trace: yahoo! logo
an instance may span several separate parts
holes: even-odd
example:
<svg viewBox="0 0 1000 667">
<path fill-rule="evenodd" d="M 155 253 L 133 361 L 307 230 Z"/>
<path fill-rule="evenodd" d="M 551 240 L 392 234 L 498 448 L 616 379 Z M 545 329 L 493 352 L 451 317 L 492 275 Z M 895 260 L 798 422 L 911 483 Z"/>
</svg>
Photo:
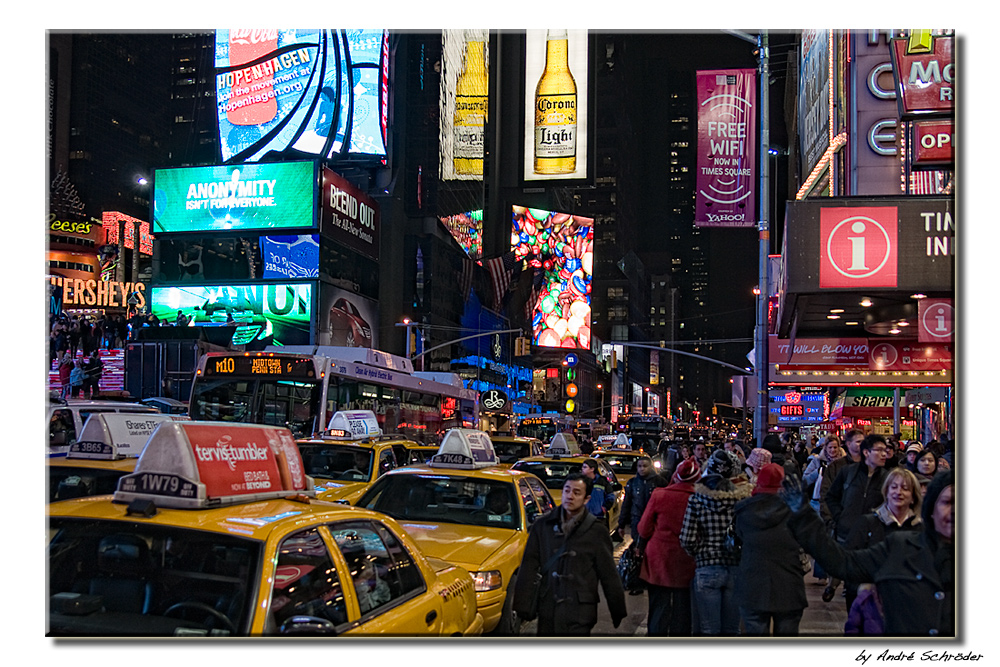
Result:
<svg viewBox="0 0 1000 667">
<path fill-rule="evenodd" d="M 820 253 L 820 288 L 867 287 L 897 287 L 897 208 L 891 207 L 821 208 L 820 221 L 821 248 Z"/>
</svg>

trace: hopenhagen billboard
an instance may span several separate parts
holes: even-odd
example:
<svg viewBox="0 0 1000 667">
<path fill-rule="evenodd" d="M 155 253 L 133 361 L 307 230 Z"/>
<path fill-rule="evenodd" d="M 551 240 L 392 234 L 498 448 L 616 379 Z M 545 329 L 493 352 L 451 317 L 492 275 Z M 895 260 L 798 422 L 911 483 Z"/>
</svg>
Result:
<svg viewBox="0 0 1000 667">
<path fill-rule="evenodd" d="M 387 30 L 279 29 L 216 29 L 215 70 L 219 136 L 222 162 L 255 162 L 265 158 L 317 157 L 331 160 L 345 155 L 370 156 L 380 161 L 386 156 L 389 80 L 389 45 Z"/>
</svg>

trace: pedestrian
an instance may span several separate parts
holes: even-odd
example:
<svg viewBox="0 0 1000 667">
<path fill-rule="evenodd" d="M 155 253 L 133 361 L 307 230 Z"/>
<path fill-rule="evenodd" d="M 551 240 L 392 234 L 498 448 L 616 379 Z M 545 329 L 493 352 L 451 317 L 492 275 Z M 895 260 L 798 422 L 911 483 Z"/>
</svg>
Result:
<svg viewBox="0 0 1000 667">
<path fill-rule="evenodd" d="M 74 364 L 70 374 L 71 396 L 75 398 L 80 396 L 81 391 L 82 393 L 85 377 L 85 373 L 82 359 L 77 359 Z"/>
<path fill-rule="evenodd" d="M 846 580 L 875 584 L 884 614 L 884 631 L 887 636 L 919 636 L 942 637 L 955 636 L 954 617 L 954 473 L 949 470 L 936 474 L 923 498 L 921 513 L 922 530 L 897 530 L 887 535 L 885 539 L 866 549 L 848 550 L 829 536 L 823 524 L 806 505 L 800 480 L 786 478 L 779 495 L 793 512 L 787 523 L 799 543 L 830 572 Z"/>
<path fill-rule="evenodd" d="M 65 399 L 71 395 L 71 374 L 75 365 L 72 357 L 68 351 L 64 351 L 58 367 L 59 377 L 61 385 L 60 398 Z"/>
<path fill-rule="evenodd" d="M 742 544 L 735 594 L 743 624 L 743 635 L 785 637 L 798 635 L 803 611 L 808 604 L 804 587 L 799 545 L 786 525 L 791 512 L 787 505 L 777 495 L 785 474 L 784 468 L 776 463 L 769 463 L 761 468 L 756 485 L 750 498 L 739 501 L 734 507 L 733 524 L 735 534 Z"/>
<path fill-rule="evenodd" d="M 614 505 L 614 496 L 610 489 L 606 479 L 600 474 L 597 461 L 590 457 L 581 465 L 581 472 L 591 481 L 592 489 L 586 506 L 588 511 L 606 526 L 608 526 L 608 512 Z"/>
<path fill-rule="evenodd" d="M 734 506 L 738 501 L 751 495 L 751 488 L 739 471 L 737 458 L 729 452 L 718 450 L 710 457 L 686 509 L 679 540 L 682 548 L 694 558 L 696 566 L 692 595 L 701 635 L 723 635 L 736 636 L 739 631 L 739 613 L 734 601 L 734 587 L 739 555 L 729 551 L 726 546 L 726 535 L 732 519 Z"/>
<path fill-rule="evenodd" d="M 796 439 L 793 448 L 793 457 L 800 471 L 804 469 L 809 459 L 809 451 L 804 440 L 800 439 Z"/>
<path fill-rule="evenodd" d="M 99 393 L 99 383 L 103 373 L 103 363 L 100 357 L 99 352 L 96 348 L 84 364 L 85 375 L 83 392 L 84 396 L 92 399 L 97 397 Z"/>
<path fill-rule="evenodd" d="M 938 460 L 933 451 L 924 448 L 916 457 L 912 466 L 908 466 L 909 470 L 914 473 L 921 487 L 925 489 L 938 470 Z"/>
<path fill-rule="evenodd" d="M 78 321 L 74 318 L 70 322 L 68 333 L 68 348 L 72 356 L 75 358 L 80 344 L 80 326 Z"/>
<path fill-rule="evenodd" d="M 851 543 L 852 533 L 860 528 L 863 517 L 881 504 L 883 500 L 881 488 L 887 474 L 884 465 L 886 454 L 885 437 L 878 434 L 870 434 L 861 442 L 860 449 L 862 456 L 862 461 L 841 469 L 826 495 L 825 500 L 834 520 L 834 539 L 846 547 Z M 856 597 L 858 582 L 845 582 L 847 612 Z M 829 601 L 825 589 L 823 597 L 824 601 Z"/>
<path fill-rule="evenodd" d="M 619 538 L 623 538 L 626 526 L 630 529 L 631 543 L 629 547 L 635 555 L 639 556 L 639 535 L 638 526 L 654 489 L 666 485 L 666 481 L 657 473 L 649 456 L 642 456 L 636 460 L 637 472 L 626 484 L 623 502 L 615 532 Z M 629 591 L 630 595 L 641 594 L 641 589 Z"/>
<path fill-rule="evenodd" d="M 746 460 L 744 471 L 751 487 L 755 486 L 757 476 L 764 465 L 766 465 L 772 462 L 772 454 L 767 450 L 760 448 L 754 448 Z"/>
<path fill-rule="evenodd" d="M 695 560 L 681 547 L 679 539 L 688 503 L 694 492 L 694 485 L 700 476 L 700 468 L 695 460 L 688 459 L 679 463 L 669 485 L 654 489 L 638 526 L 638 534 L 642 539 L 642 560 L 639 577 L 646 583 L 648 595 L 647 636 L 687 637 L 692 635 L 691 585 L 695 572 Z"/>
<path fill-rule="evenodd" d="M 708 460 L 709 454 L 707 445 L 703 441 L 699 441 L 694 444 L 692 451 L 695 458 L 699 463 L 703 471 Z"/>
<path fill-rule="evenodd" d="M 832 532 L 834 522 L 825 500 L 830 487 L 842 468 L 862 460 L 860 446 L 865 437 L 864 432 L 858 429 L 851 429 L 844 434 L 843 445 L 847 455 L 830 463 L 824 472 L 820 492 L 820 507 L 821 517 Z"/>
<path fill-rule="evenodd" d="M 901 464 L 902 465 L 912 472 L 916 473 L 915 465 L 917 457 L 923 448 L 919 441 L 911 441 L 905 449 L 905 456 Z"/>
<path fill-rule="evenodd" d="M 837 436 L 831 434 L 822 440 L 823 445 L 819 453 L 811 457 L 802 478 L 811 507 L 820 515 L 820 505 L 822 482 L 830 464 L 846 455 Z M 840 583 L 839 580 L 828 580 L 827 575 L 822 569 L 818 562 L 813 562 L 813 575 L 817 582 L 830 589 L 831 599 Z"/>
<path fill-rule="evenodd" d="M 801 478 L 802 470 L 791 454 L 791 448 L 789 444 L 792 435 L 786 432 L 780 435 L 773 433 L 766 435 L 760 447 L 771 452 L 771 461 L 782 466 L 785 470 L 786 475 L 795 475 Z"/>
<path fill-rule="evenodd" d="M 570 473 L 563 484 L 561 505 L 538 518 L 530 528 L 515 587 L 512 605 L 518 616 L 526 620 L 538 619 L 538 636 L 588 636 L 597 621 L 598 589 L 599 584 L 616 629 L 627 615 L 625 595 L 615 564 L 609 531 L 585 508 L 594 486 L 591 479 L 580 473 Z"/>
</svg>

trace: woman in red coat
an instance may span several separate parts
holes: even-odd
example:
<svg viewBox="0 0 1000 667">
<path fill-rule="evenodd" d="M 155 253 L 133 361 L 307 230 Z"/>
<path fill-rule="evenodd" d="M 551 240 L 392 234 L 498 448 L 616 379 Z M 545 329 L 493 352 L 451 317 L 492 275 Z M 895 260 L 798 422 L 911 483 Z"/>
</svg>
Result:
<svg viewBox="0 0 1000 667">
<path fill-rule="evenodd" d="M 648 584 L 649 608 L 647 622 L 647 636 L 692 636 L 690 584 L 695 574 L 695 560 L 680 547 L 679 538 L 687 505 L 701 472 L 697 460 L 689 458 L 679 464 L 668 486 L 653 490 L 638 527 L 645 548 L 639 577 Z"/>
</svg>

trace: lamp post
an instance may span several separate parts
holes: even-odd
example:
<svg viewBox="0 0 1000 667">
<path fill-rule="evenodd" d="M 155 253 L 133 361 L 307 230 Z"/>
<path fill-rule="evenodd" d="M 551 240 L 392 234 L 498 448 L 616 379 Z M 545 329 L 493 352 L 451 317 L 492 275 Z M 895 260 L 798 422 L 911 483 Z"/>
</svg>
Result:
<svg viewBox="0 0 1000 667">
<path fill-rule="evenodd" d="M 603 423 L 604 420 L 604 405 L 605 401 L 603 384 L 599 383 L 595 387 L 600 391 L 601 399 L 600 417 Z"/>
</svg>

